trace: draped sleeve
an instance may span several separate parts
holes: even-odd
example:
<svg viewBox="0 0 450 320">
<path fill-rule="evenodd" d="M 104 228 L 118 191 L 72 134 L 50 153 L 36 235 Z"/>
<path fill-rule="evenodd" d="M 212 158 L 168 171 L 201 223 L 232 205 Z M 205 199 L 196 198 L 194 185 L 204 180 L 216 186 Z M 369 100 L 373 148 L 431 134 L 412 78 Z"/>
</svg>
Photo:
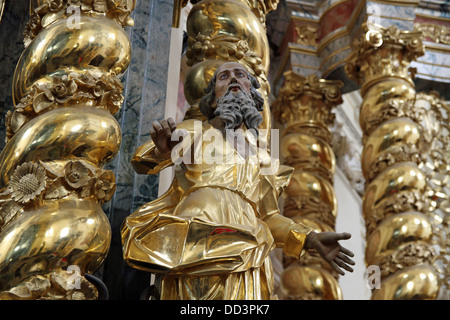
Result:
<svg viewBox="0 0 450 320">
<path fill-rule="evenodd" d="M 307 236 L 313 229 L 301 223 L 297 223 L 287 217 L 280 214 L 278 201 L 281 194 L 288 185 L 290 181 L 294 168 L 287 166 L 279 165 L 278 160 L 273 160 L 272 167 L 273 174 L 266 174 L 261 176 L 261 196 L 259 208 L 261 218 L 268 226 L 271 232 L 277 247 L 282 247 L 285 255 L 299 259 L 305 252 L 304 247 Z"/>
</svg>

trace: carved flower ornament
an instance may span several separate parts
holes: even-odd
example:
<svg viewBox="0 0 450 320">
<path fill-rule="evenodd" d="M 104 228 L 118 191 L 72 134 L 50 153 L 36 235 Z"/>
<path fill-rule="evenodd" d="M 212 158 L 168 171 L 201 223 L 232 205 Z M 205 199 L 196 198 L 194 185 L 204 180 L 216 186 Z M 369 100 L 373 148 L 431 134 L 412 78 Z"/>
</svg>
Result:
<svg viewBox="0 0 450 320">
<path fill-rule="evenodd" d="M 99 168 L 87 161 L 83 160 L 59 161 L 35 162 L 26 162 L 16 167 L 10 178 L 9 184 L 0 194 L 0 230 L 7 224 L 16 217 L 18 212 L 32 203 L 37 200 L 52 200 L 61 199 L 71 194 L 79 198 L 92 198 L 102 203 L 111 199 L 116 189 L 115 177 L 112 171 Z"/>
<path fill-rule="evenodd" d="M 109 201 L 111 198 L 115 190 L 115 176 L 111 171 L 99 169 L 85 161 L 69 161 L 64 168 L 64 177 L 67 184 L 74 189 L 80 190 L 80 196 L 83 197 L 93 196 L 102 201 Z"/>
<path fill-rule="evenodd" d="M 46 188 L 47 183 L 46 180 L 46 173 L 43 167 L 36 163 L 28 162 L 17 167 L 11 177 L 9 186 L 11 193 L 11 197 L 14 201 L 25 204 L 33 200 L 40 195 L 41 195 Z"/>
<path fill-rule="evenodd" d="M 64 173 L 65 177 L 65 181 L 73 188 L 78 189 L 87 186 L 90 181 L 93 174 L 91 170 L 85 164 L 80 161 L 70 161 L 65 167 Z"/>
<path fill-rule="evenodd" d="M 75 160 L 71 161 L 53 161 L 45 162 L 39 161 L 39 163 L 27 162 L 17 166 L 12 175 L 6 191 L 0 194 L 6 202 L 12 200 L 23 205 L 28 203 L 36 199 L 42 195 L 43 199 L 56 199 L 64 197 L 70 193 L 74 194 L 81 198 L 92 197 L 100 201 L 106 201 L 110 200 L 116 188 L 115 181 L 115 177 L 112 171 L 98 168 L 93 164 L 87 161 L 81 160 Z"/>
<path fill-rule="evenodd" d="M 43 110 L 48 108 L 57 103 L 62 104 L 68 101 L 73 98 L 73 94 L 77 91 L 77 83 L 72 79 L 65 75 L 61 77 L 55 77 L 53 83 L 49 83 L 44 85 L 38 85 L 38 90 L 42 91 L 34 97 L 32 105 L 34 110 L 36 114 Z"/>
<path fill-rule="evenodd" d="M 93 192 L 99 200 L 109 201 L 111 198 L 114 192 L 115 192 L 116 186 L 114 182 L 115 177 L 111 171 L 104 171 L 103 173 L 99 175 L 99 176 L 95 182 L 93 188 Z"/>
<path fill-rule="evenodd" d="M 113 115 L 119 111 L 124 100 L 122 93 L 123 89 L 123 85 L 120 79 L 113 74 L 105 75 L 100 75 L 90 72 L 79 73 L 71 72 L 66 75 L 52 77 L 52 81 L 34 84 L 27 95 L 23 97 L 13 110 L 8 111 L 6 117 L 6 142 L 13 137 L 24 124 L 39 114 L 57 108 L 62 107 L 69 102 L 75 102 L 80 105 L 88 104 L 98 108 L 106 109 Z"/>
</svg>

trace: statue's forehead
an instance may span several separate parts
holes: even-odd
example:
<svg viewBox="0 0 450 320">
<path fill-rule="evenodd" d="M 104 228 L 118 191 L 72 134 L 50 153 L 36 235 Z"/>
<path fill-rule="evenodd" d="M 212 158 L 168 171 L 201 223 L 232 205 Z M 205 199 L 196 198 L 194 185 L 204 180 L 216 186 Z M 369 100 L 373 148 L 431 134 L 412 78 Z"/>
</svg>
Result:
<svg viewBox="0 0 450 320">
<path fill-rule="evenodd" d="M 233 62 L 227 62 L 229 63 L 225 63 L 220 66 L 219 67 L 216 72 L 217 72 L 218 75 L 221 72 L 228 70 L 240 69 L 241 70 L 246 71 L 245 67 L 240 64 L 241 63 Z"/>
</svg>

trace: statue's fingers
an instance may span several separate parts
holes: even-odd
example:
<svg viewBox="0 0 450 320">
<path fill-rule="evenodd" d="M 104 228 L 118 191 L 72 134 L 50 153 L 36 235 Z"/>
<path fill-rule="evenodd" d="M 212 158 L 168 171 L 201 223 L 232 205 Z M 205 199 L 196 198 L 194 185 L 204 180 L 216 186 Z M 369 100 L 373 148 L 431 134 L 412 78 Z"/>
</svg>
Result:
<svg viewBox="0 0 450 320">
<path fill-rule="evenodd" d="M 336 259 L 332 261 L 331 260 L 330 264 L 334 270 L 340 274 L 341 275 L 345 275 L 344 271 L 341 269 L 335 261 Z"/>
<path fill-rule="evenodd" d="M 342 233 L 336 233 L 336 239 L 337 241 L 342 240 L 347 240 L 351 238 L 351 234 L 349 233 L 344 232 Z"/>
<path fill-rule="evenodd" d="M 169 117 L 167 120 L 167 122 L 171 131 L 174 131 L 176 128 L 176 124 L 173 118 Z"/>
<path fill-rule="evenodd" d="M 336 256 L 340 259 L 346 263 L 351 265 L 355 265 L 355 262 L 347 256 L 343 254 L 341 252 Z"/>
<path fill-rule="evenodd" d="M 169 137 L 169 135 L 170 137 L 172 132 L 171 130 L 167 121 L 167 119 L 166 121 L 165 119 L 161 121 L 161 125 L 163 129 L 164 134 Z"/>
<path fill-rule="evenodd" d="M 163 132 L 163 128 L 159 122 L 158 121 L 154 121 L 152 124 L 153 128 L 156 133 L 158 133 L 158 134 Z"/>
<path fill-rule="evenodd" d="M 150 131 L 150 135 L 153 141 L 156 139 L 156 132 L 154 128 L 151 128 Z"/>
<path fill-rule="evenodd" d="M 337 265 L 346 270 L 350 272 L 353 272 L 353 268 L 352 268 L 347 264 L 345 262 L 338 258 L 337 257 L 334 261 Z"/>
<path fill-rule="evenodd" d="M 353 257 L 354 257 L 354 253 L 346 248 L 341 246 L 340 249 L 340 251 L 348 256 Z"/>
</svg>

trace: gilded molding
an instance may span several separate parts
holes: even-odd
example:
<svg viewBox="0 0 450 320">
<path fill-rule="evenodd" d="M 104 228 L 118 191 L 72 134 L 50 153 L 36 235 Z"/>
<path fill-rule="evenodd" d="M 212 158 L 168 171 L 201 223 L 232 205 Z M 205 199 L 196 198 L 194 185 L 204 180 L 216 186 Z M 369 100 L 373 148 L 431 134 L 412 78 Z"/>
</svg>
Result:
<svg viewBox="0 0 450 320">
<path fill-rule="evenodd" d="M 365 220 L 367 240 L 366 251 L 366 263 L 378 265 L 381 270 L 381 288 L 373 292 L 372 299 L 400 299 L 398 295 L 391 290 L 393 286 L 400 287 L 404 276 L 411 276 L 411 288 L 405 297 L 413 298 L 426 285 L 430 291 L 422 294 L 421 299 L 434 299 L 440 289 L 435 276 L 424 278 L 413 277 L 415 272 L 430 265 L 434 259 L 435 253 L 431 241 L 432 231 L 427 217 L 433 209 L 427 177 L 423 169 L 434 135 L 424 127 L 424 123 L 431 123 L 428 108 L 416 104 L 416 94 L 413 79 L 416 70 L 409 67 L 410 63 L 425 54 L 422 30 L 403 31 L 394 26 L 387 28 L 365 23 L 362 27 L 360 36 L 353 43 L 353 52 L 348 58 L 345 69 L 349 77 L 361 85 L 361 94 L 363 98 L 360 111 L 360 123 L 363 134 L 363 150 L 361 158 L 361 166 L 366 181 L 365 192 L 363 198 L 363 215 Z"/>
<path fill-rule="evenodd" d="M 426 40 L 431 40 L 432 42 L 444 44 L 450 44 L 450 28 L 446 26 L 437 24 L 429 23 L 425 23 L 421 22 L 423 23 L 417 23 L 414 25 L 415 29 L 422 32 L 425 39 Z"/>
<path fill-rule="evenodd" d="M 5 5 L 5 1 L 7 0 L 0 0 L 0 23 L 1 23 L 2 18 Z"/>
<path fill-rule="evenodd" d="M 424 110 L 415 107 L 413 98 L 409 99 L 405 95 L 401 99 L 397 98 L 390 98 L 382 102 L 380 108 L 373 112 L 362 108 L 362 113 L 364 117 L 363 130 L 364 128 L 363 142 L 366 142 L 370 134 L 383 123 L 392 119 L 405 117 L 411 119 L 417 123 L 421 122 L 425 114 Z"/>
<path fill-rule="evenodd" d="M 332 207 L 329 203 L 326 203 L 323 199 L 313 198 L 309 196 L 303 195 L 297 195 L 294 197 L 290 197 L 285 200 L 284 205 L 284 215 L 290 217 L 294 217 L 299 214 L 302 216 L 307 216 L 312 219 L 320 221 L 327 225 L 334 228 L 335 224 L 336 216 L 336 207 Z M 307 170 L 307 167 L 302 169 Z"/>
<path fill-rule="evenodd" d="M 317 46 L 318 42 L 318 28 L 314 26 L 304 24 L 304 25 L 299 26 L 295 27 L 295 30 L 297 34 L 296 43 L 301 45 L 312 46 Z"/>
<path fill-rule="evenodd" d="M 276 10 L 279 0 L 240 0 L 250 8 L 255 15 L 258 18 L 262 25 L 265 25 L 266 21 L 266 15 L 271 11 Z M 200 0 L 175 0 L 172 27 L 178 28 L 179 26 L 181 9 L 186 6 L 189 2 L 193 4 L 200 2 Z"/>
<path fill-rule="evenodd" d="M 172 27 L 175 28 L 179 28 L 180 24 L 181 14 L 181 10 L 185 7 L 186 7 L 189 1 L 190 0 L 174 0 L 174 4 L 172 20 Z"/>
<path fill-rule="evenodd" d="M 420 264 L 431 264 L 436 254 L 430 247 L 427 243 L 414 242 L 407 245 L 396 251 L 394 254 L 385 256 L 376 263 L 380 268 L 381 273 L 381 277 L 384 278 L 390 275 L 406 268 L 412 266 Z"/>
<path fill-rule="evenodd" d="M 100 267 L 107 255 L 111 240 L 111 225 L 102 208 L 103 203 L 110 200 L 116 189 L 114 172 L 102 168 L 119 152 L 121 141 L 120 125 L 113 116 L 123 104 L 123 86 L 118 76 L 127 69 L 130 59 L 130 42 L 122 27 L 133 24 L 129 16 L 136 0 L 31 0 L 30 19 L 25 32 L 25 49 L 17 65 L 13 80 L 14 107 L 6 116 L 7 142 L 0 155 L 0 265 L 0 300 L 32 300 L 36 299 L 67 300 L 75 299 L 94 300 L 99 298 L 98 285 L 92 274 Z M 79 268 L 76 275 L 68 271 L 70 266 Z M 73 287 L 74 275 L 79 285 Z"/>
<path fill-rule="evenodd" d="M 421 153 L 416 145 L 402 145 L 396 150 L 381 155 L 375 158 L 368 169 L 367 174 L 367 182 L 371 181 L 387 168 L 390 167 L 396 163 L 403 162 L 413 162 L 418 165 L 422 162 Z"/>
<path fill-rule="evenodd" d="M 392 195 L 380 205 L 375 208 L 371 208 L 371 211 L 364 215 L 366 227 L 366 233 L 369 237 L 377 227 L 387 218 L 399 213 L 411 211 L 427 213 L 430 208 L 430 203 L 423 190 L 419 191 L 410 191 L 406 193 L 405 192 Z"/>
<path fill-rule="evenodd" d="M 251 8 L 253 12 L 259 19 L 261 23 L 261 24 L 265 25 L 266 21 L 266 15 L 271 11 L 276 10 L 279 0 L 240 0 L 247 4 L 249 8 Z"/>
<path fill-rule="evenodd" d="M 432 262 L 433 267 L 439 275 L 444 291 L 450 289 L 450 244 L 448 240 L 450 236 L 449 218 L 450 214 L 450 192 L 449 188 L 450 176 L 450 144 L 449 137 L 450 129 L 448 117 L 450 113 L 450 105 L 440 97 L 438 93 L 434 92 L 428 93 L 418 93 L 416 103 L 427 110 L 427 117 L 424 122 L 426 131 L 432 136 L 429 149 L 425 155 L 422 168 L 427 178 L 428 185 L 427 198 L 430 203 L 430 210 L 427 214 L 433 229 L 433 243 L 437 249 Z"/>
</svg>

